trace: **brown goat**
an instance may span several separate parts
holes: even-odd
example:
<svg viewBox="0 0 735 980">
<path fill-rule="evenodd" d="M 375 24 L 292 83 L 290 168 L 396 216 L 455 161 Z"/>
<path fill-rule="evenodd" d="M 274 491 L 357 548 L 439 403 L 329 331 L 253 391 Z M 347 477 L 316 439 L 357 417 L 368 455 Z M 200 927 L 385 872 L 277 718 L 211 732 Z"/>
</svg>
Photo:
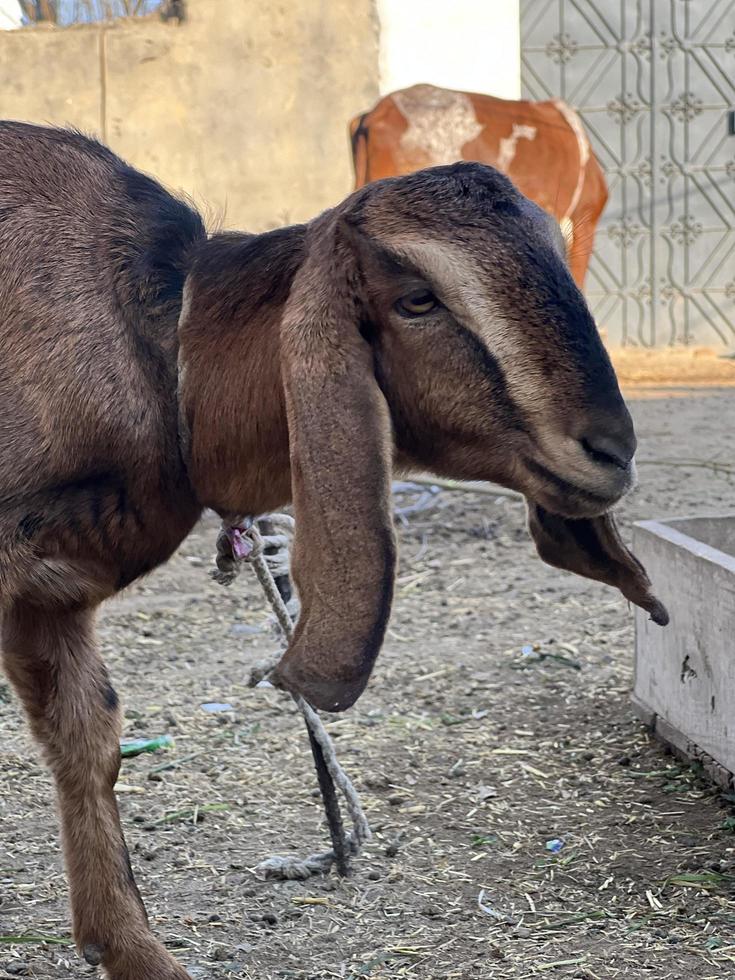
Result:
<svg viewBox="0 0 735 980">
<path fill-rule="evenodd" d="M 94 637 L 97 604 L 168 558 L 208 505 L 227 518 L 264 512 L 293 500 L 297 524 L 293 571 L 303 605 L 297 633 L 277 675 L 280 684 L 328 710 L 349 708 L 366 685 L 389 616 L 395 555 L 390 499 L 392 470 L 418 467 L 454 477 L 497 481 L 528 496 L 532 535 L 544 560 L 614 585 L 663 623 L 667 613 L 652 595 L 645 572 L 619 539 L 608 510 L 632 484 L 633 426 L 588 310 L 563 261 L 563 243 L 553 221 L 519 194 L 505 177 L 484 165 L 458 164 L 372 184 L 309 223 L 260 235 L 217 235 L 208 240 L 197 214 L 96 143 L 71 132 L 4 122 L 0 127 L 0 589 L 4 664 L 56 779 L 76 941 L 90 963 L 100 963 L 112 980 L 184 980 L 185 972 L 149 931 L 122 834 L 114 792 L 119 765 L 120 710 Z"/>
</svg>

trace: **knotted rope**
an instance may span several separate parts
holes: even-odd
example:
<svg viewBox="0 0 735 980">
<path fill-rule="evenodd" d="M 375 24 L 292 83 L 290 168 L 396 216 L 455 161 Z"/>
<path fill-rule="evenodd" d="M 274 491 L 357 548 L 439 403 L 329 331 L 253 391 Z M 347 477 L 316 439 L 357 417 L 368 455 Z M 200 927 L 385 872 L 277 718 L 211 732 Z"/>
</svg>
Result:
<svg viewBox="0 0 735 980">
<path fill-rule="evenodd" d="M 349 874 L 349 858 L 359 854 L 363 844 L 371 838 L 371 832 L 356 790 L 338 761 L 333 743 L 316 711 L 299 695 L 291 695 L 305 720 L 332 842 L 332 850 L 305 858 L 273 856 L 260 863 L 256 868 L 268 878 L 289 879 L 305 879 L 315 875 L 328 873 L 334 863 L 341 877 Z M 232 524 L 224 523 L 217 539 L 216 569 L 211 573 L 214 580 L 223 585 L 230 585 L 236 578 L 245 562 L 251 565 L 273 610 L 286 643 L 283 649 L 268 661 L 253 667 L 249 682 L 253 687 L 265 680 L 278 663 L 293 635 L 295 627 L 294 620 L 279 591 L 274 576 L 288 575 L 288 538 L 286 534 L 262 535 L 254 520 L 247 518 Z M 293 532 L 294 520 L 285 514 L 273 514 L 264 519 L 277 528 Z M 336 789 L 342 794 L 352 823 L 352 832 L 345 834 Z M 268 548 L 275 549 L 275 554 L 265 553 Z"/>
</svg>

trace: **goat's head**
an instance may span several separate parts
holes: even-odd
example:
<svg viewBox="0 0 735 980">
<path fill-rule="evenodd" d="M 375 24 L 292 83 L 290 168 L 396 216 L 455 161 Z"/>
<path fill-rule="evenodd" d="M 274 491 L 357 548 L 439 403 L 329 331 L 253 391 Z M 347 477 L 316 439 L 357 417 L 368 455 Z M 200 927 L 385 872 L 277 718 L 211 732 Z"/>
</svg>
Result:
<svg viewBox="0 0 735 980">
<path fill-rule="evenodd" d="M 528 500 L 530 528 L 541 557 L 547 562 L 614 585 L 663 624 L 667 618 L 641 566 L 620 541 L 608 511 L 633 484 L 635 440 L 632 422 L 591 315 L 564 262 L 564 243 L 554 221 L 518 193 L 506 178 L 487 166 L 464 163 L 370 184 L 305 228 L 295 229 L 290 288 L 280 316 L 281 369 L 288 423 L 292 490 L 297 523 L 293 570 L 303 602 L 295 638 L 276 673 L 280 682 L 325 710 L 349 707 L 363 690 L 383 637 L 391 599 L 394 549 L 389 491 L 393 463 L 466 479 L 493 481 L 522 492 Z"/>
</svg>

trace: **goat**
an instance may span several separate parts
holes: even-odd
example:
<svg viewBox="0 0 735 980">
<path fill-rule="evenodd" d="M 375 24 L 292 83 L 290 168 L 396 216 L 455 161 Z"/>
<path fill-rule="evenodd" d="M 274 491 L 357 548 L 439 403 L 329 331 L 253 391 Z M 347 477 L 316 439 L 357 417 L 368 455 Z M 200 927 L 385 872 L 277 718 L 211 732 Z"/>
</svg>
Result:
<svg viewBox="0 0 735 980">
<path fill-rule="evenodd" d="M 642 568 L 618 537 L 609 510 L 634 482 L 635 431 L 595 324 L 563 261 L 564 245 L 554 222 L 496 171 L 480 164 L 458 163 L 368 185 L 311 222 L 258 235 L 218 234 L 208 239 L 198 214 L 101 145 L 77 133 L 16 123 L 0 123 L 0 583 L 3 663 L 56 781 L 76 943 L 89 963 L 102 966 L 110 980 L 184 980 L 185 972 L 151 934 L 130 865 L 113 790 L 119 770 L 120 707 L 95 641 L 94 620 L 98 604 L 169 558 L 207 506 L 229 520 L 293 503 L 297 525 L 293 562 L 303 612 L 275 681 L 323 709 L 342 710 L 353 704 L 365 686 L 387 626 L 396 554 L 389 496 L 392 471 L 418 467 L 458 478 L 495 481 L 527 495 L 532 535 L 544 560 L 614 585 L 663 624 L 667 617 Z"/>
</svg>

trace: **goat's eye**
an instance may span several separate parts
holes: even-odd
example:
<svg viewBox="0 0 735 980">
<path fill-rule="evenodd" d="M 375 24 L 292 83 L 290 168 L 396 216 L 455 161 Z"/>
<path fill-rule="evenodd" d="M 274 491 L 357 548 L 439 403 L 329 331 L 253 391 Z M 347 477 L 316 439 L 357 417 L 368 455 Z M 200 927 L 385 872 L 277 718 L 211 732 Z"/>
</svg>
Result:
<svg viewBox="0 0 735 980">
<path fill-rule="evenodd" d="M 396 311 L 401 315 L 405 317 L 416 317 L 424 315 L 435 309 L 438 305 L 438 301 L 434 294 L 427 290 L 417 290 L 402 297 L 396 302 L 395 307 Z"/>
</svg>

